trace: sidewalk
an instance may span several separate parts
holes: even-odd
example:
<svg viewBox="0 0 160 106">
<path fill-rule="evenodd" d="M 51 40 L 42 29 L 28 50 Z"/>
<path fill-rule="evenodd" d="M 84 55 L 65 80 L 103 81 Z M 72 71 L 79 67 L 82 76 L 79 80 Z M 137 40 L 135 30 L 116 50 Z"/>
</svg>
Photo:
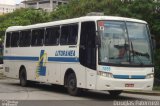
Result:
<svg viewBox="0 0 160 106">
<path fill-rule="evenodd" d="M 126 93 L 137 94 L 149 95 L 156 96 L 160 96 L 160 91 L 147 91 L 133 90 L 129 90 L 125 91 L 122 92 Z"/>
<path fill-rule="evenodd" d="M 3 69 L 0 69 L 0 79 L 1 79 L 5 78 L 3 74 Z"/>
<path fill-rule="evenodd" d="M 0 70 L 0 74 L 3 74 L 3 70 L 1 68 Z"/>
<path fill-rule="evenodd" d="M 3 74 L 1 72 L 0 75 L 0 80 L 5 78 Z"/>
<path fill-rule="evenodd" d="M 3 72 L 3 64 L 0 64 L 0 74 L 4 73 Z"/>
</svg>

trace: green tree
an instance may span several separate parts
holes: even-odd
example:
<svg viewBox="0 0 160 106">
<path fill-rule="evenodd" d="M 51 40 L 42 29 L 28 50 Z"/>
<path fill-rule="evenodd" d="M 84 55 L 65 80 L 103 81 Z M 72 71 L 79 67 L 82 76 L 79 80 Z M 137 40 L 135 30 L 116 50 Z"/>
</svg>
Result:
<svg viewBox="0 0 160 106">
<path fill-rule="evenodd" d="M 0 16 L 0 38 L 3 38 L 5 31 L 8 27 L 13 26 L 20 26 L 33 24 L 40 23 L 44 22 L 51 21 L 51 18 L 49 13 L 44 11 L 40 9 L 39 10 L 31 9 L 17 9 L 15 12 Z"/>
</svg>

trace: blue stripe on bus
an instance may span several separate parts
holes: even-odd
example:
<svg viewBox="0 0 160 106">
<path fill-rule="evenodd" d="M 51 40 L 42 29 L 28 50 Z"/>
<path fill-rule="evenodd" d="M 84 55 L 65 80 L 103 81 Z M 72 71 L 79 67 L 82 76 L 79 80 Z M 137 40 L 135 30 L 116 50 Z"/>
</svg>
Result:
<svg viewBox="0 0 160 106">
<path fill-rule="evenodd" d="M 79 59 L 74 57 L 48 57 L 48 61 L 62 62 L 79 62 Z"/>
<path fill-rule="evenodd" d="M 121 79 L 145 79 L 145 75 L 131 75 L 131 77 L 128 76 L 130 75 L 113 75 L 114 78 Z"/>
<path fill-rule="evenodd" d="M 74 57 L 48 57 L 48 61 L 62 62 L 79 62 L 79 59 Z M 26 60 L 35 61 L 39 61 L 39 57 L 34 57 L 20 56 L 4 56 L 3 59 L 6 60 Z"/>
<path fill-rule="evenodd" d="M 25 60 L 38 61 L 39 59 L 39 57 L 34 57 L 20 56 L 4 56 L 3 59 L 6 60 Z"/>
<path fill-rule="evenodd" d="M 129 75 L 113 75 L 114 78 L 123 79 L 129 79 Z"/>
<path fill-rule="evenodd" d="M 146 76 L 142 75 L 133 75 L 132 74 L 131 79 L 145 79 Z"/>
</svg>

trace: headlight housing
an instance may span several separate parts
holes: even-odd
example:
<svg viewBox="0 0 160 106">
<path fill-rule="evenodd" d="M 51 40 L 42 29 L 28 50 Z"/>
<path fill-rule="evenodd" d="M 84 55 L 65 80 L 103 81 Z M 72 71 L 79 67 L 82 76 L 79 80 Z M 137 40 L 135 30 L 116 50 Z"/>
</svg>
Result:
<svg viewBox="0 0 160 106">
<path fill-rule="evenodd" d="M 149 73 L 151 74 L 147 74 L 145 78 L 147 79 L 154 78 L 154 73 Z"/>
<path fill-rule="evenodd" d="M 113 74 L 108 72 L 98 71 L 97 70 L 97 75 L 99 75 L 105 77 L 113 78 Z"/>
</svg>

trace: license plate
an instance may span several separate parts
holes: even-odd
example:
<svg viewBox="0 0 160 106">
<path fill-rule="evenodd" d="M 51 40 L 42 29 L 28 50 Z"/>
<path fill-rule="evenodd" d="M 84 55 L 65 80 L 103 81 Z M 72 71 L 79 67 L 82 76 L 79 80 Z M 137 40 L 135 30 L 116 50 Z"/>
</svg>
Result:
<svg viewBox="0 0 160 106">
<path fill-rule="evenodd" d="M 125 87 L 134 87 L 134 84 L 125 84 Z"/>
</svg>

